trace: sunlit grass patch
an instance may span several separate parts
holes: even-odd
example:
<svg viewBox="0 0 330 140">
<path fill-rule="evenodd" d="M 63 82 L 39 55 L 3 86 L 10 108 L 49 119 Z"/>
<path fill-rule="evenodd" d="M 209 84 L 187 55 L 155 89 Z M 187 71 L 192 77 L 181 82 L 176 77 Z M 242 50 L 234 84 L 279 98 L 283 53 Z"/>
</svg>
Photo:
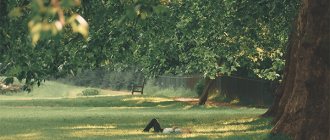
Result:
<svg viewBox="0 0 330 140">
<path fill-rule="evenodd" d="M 222 122 L 221 123 L 225 125 L 233 124 L 234 122 L 234 124 L 249 123 L 257 120 L 259 118 L 243 118 L 241 119 L 229 120 Z"/>
<path fill-rule="evenodd" d="M 122 136 L 129 135 L 146 135 L 146 133 L 144 133 L 141 131 L 137 131 L 126 129 L 127 130 L 119 129 L 108 130 L 98 129 L 90 129 L 88 130 L 78 130 L 72 131 L 70 132 L 70 136 L 75 137 L 83 138 L 95 136 L 110 137 Z"/>
<path fill-rule="evenodd" d="M 152 135 L 147 136 L 148 139 L 170 139 L 170 136 L 172 135 L 176 135 L 174 134 L 154 134 Z"/>
<path fill-rule="evenodd" d="M 113 129 L 117 127 L 115 125 L 111 125 L 107 124 L 109 125 L 81 125 L 69 127 L 61 127 L 60 129 L 74 130 L 83 129 Z"/>
<path fill-rule="evenodd" d="M 157 103 L 169 101 L 173 101 L 174 100 L 169 98 L 153 97 L 133 97 L 131 98 L 125 98 L 121 100 L 124 101 L 137 101 L 137 103 L 150 102 Z"/>
<path fill-rule="evenodd" d="M 23 133 L 12 135 L 4 136 L 0 136 L 0 140 L 20 140 L 18 139 L 25 140 L 31 140 L 44 139 L 44 137 L 43 137 L 41 132 L 31 132 L 27 133 Z"/>
<path fill-rule="evenodd" d="M 251 126 L 243 125 L 226 125 L 219 127 L 220 126 L 204 127 L 193 127 L 194 131 L 194 132 L 201 133 L 205 133 L 214 132 L 219 133 L 223 132 L 238 131 L 244 131 L 249 129 L 250 127 Z"/>
</svg>

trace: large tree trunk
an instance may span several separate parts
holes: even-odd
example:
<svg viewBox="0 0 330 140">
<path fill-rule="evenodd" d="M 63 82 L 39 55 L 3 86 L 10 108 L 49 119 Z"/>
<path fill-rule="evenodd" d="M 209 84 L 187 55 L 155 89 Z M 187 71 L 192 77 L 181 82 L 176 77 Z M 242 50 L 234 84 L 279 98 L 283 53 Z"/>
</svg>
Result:
<svg viewBox="0 0 330 140">
<path fill-rule="evenodd" d="M 288 66 L 292 65 L 296 65 L 296 61 L 299 59 L 294 59 L 291 49 L 294 44 L 295 43 L 293 38 L 295 38 L 295 30 L 293 30 L 290 35 L 287 47 L 287 51 L 285 56 L 286 64 L 284 70 L 282 82 L 280 83 L 275 92 L 275 97 L 273 103 L 265 114 L 261 115 L 264 117 L 276 117 L 276 114 L 282 114 L 284 110 L 284 106 L 282 103 L 280 107 L 280 102 L 283 96 L 283 95 L 285 88 L 283 87 L 287 87 L 292 86 L 293 80 L 294 79 L 293 77 L 289 77 L 288 74 L 292 75 L 293 74 L 295 73 L 295 67 L 291 68 Z M 273 123 L 278 122 L 276 121 L 278 120 L 274 119 Z"/>
<path fill-rule="evenodd" d="M 281 89 L 278 90 L 279 94 L 281 95 L 275 111 L 276 115 L 275 121 L 276 123 L 271 133 L 282 133 L 287 134 L 296 140 L 326 140 L 330 139 L 329 128 L 330 124 L 329 119 L 329 112 L 330 106 L 329 102 L 330 86 L 330 0 L 303 0 L 301 9 L 298 16 L 293 34 L 290 40 L 290 57 L 287 57 L 287 61 L 284 78 Z"/>
</svg>

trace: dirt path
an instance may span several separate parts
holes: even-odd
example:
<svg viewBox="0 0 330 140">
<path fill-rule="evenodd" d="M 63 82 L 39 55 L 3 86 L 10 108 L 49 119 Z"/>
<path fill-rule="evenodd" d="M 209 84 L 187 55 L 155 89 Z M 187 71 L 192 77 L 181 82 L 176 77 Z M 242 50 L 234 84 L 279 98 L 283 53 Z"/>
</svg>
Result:
<svg viewBox="0 0 330 140">
<path fill-rule="evenodd" d="M 132 94 L 128 91 L 115 91 L 111 90 L 103 89 L 100 90 L 101 94 L 100 95 L 90 96 L 82 96 L 78 94 L 84 89 L 75 89 L 71 91 L 69 91 L 67 96 L 59 97 L 47 97 L 29 96 L 14 96 L 16 95 L 10 96 L 4 95 L 0 95 L 0 101 L 3 100 L 26 100 L 41 99 L 45 99 L 50 100 L 54 99 L 55 100 L 69 98 L 76 98 L 99 97 L 115 96 L 130 95 Z"/>
<path fill-rule="evenodd" d="M 186 102 L 190 104 L 197 105 L 199 101 L 199 99 L 197 98 L 190 98 L 176 97 L 178 98 L 174 98 L 174 101 Z M 206 105 L 213 106 L 222 106 L 235 107 L 239 107 L 239 106 L 228 103 L 222 102 L 208 101 L 207 100 Z"/>
</svg>

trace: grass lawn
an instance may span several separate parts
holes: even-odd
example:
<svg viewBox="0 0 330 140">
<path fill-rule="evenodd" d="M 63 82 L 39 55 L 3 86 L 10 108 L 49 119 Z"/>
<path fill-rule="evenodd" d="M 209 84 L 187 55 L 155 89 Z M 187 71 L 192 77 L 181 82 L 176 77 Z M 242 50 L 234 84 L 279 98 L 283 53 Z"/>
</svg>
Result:
<svg viewBox="0 0 330 140">
<path fill-rule="evenodd" d="M 281 137 L 274 137 L 270 138 L 268 134 L 272 126 L 269 125 L 270 119 L 264 118 L 258 118 L 258 116 L 266 111 L 265 109 L 238 107 L 195 106 L 184 102 L 174 101 L 172 97 L 145 95 L 133 95 L 118 93 L 113 96 L 91 97 L 74 97 L 70 91 L 77 91 L 84 88 L 71 86 L 66 88 L 49 92 L 41 86 L 40 90 L 46 94 L 40 97 L 39 94 L 22 94 L 18 96 L 0 96 L 0 140 L 5 139 L 20 139 L 27 140 L 50 139 L 104 139 L 108 140 L 121 139 L 199 139 L 223 139 L 234 140 L 245 139 L 249 140 L 272 139 L 277 139 Z M 159 134 L 151 132 L 147 133 L 141 132 L 151 118 L 157 118 L 163 127 L 179 126 L 185 128 L 190 128 L 193 132 L 189 134 Z M 52 95 L 57 91 L 62 93 L 57 94 L 64 98 L 58 98 Z M 61 86 L 56 83 L 51 83 L 52 86 Z M 49 91 L 52 88 L 47 87 Z M 112 93 L 103 93 L 108 95 Z M 49 96 L 45 95 L 52 94 Z"/>
</svg>

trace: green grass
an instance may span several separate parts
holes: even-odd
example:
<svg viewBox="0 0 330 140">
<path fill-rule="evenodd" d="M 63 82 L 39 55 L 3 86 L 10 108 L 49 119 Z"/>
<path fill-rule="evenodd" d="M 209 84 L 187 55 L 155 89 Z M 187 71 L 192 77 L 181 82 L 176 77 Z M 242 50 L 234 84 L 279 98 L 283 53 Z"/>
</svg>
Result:
<svg viewBox="0 0 330 140">
<path fill-rule="evenodd" d="M 266 118 L 258 118 L 258 116 L 266 111 L 265 109 L 238 107 L 233 108 L 227 107 L 205 106 L 196 106 L 186 103 L 174 101 L 171 97 L 150 95 L 132 95 L 110 91 L 103 91 L 103 95 L 108 95 L 115 94 L 115 96 L 75 97 L 67 93 L 80 90 L 85 88 L 65 85 L 53 82 L 50 86 L 43 87 L 31 94 L 15 96 L 0 96 L 0 140 L 6 139 L 22 139 L 26 140 L 51 139 L 97 139 L 113 140 L 120 139 L 194 139 L 198 140 L 202 139 L 249 140 L 272 139 L 279 139 L 282 137 L 270 137 L 268 133 L 273 126 L 269 125 L 270 119 Z M 190 128 L 193 132 L 189 134 L 171 134 L 143 133 L 142 130 L 151 118 L 157 118 L 163 127 L 179 126 L 185 128 Z M 59 88 L 62 86 L 68 86 L 67 88 L 57 89 L 57 91 L 66 93 L 55 94 L 54 90 L 51 86 Z M 38 92 L 43 92 L 46 95 L 42 95 Z"/>
</svg>

